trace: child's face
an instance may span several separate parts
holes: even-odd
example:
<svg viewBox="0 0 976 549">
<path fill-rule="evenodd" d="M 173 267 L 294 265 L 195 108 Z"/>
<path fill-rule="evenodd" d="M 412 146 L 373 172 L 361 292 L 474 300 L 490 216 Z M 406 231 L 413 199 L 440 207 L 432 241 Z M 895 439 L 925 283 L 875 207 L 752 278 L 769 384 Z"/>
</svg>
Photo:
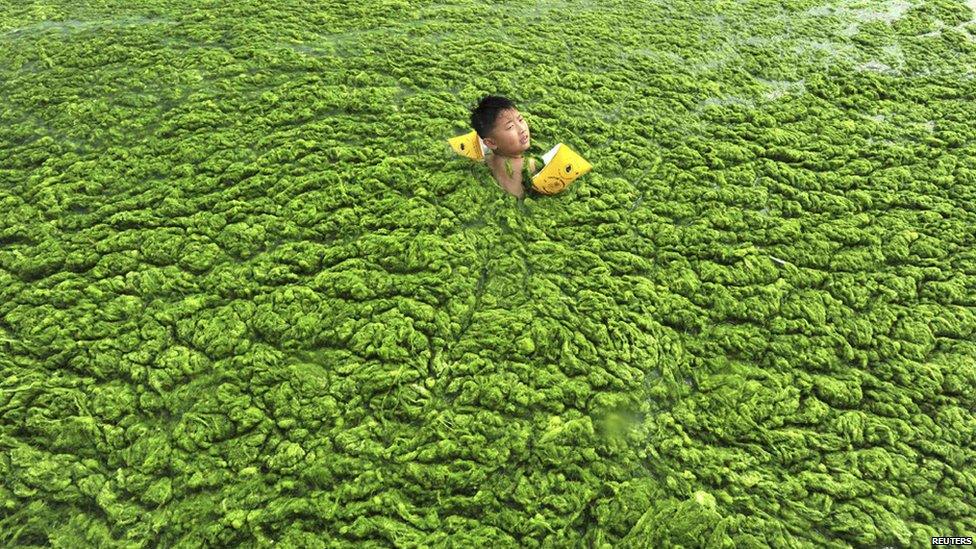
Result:
<svg viewBox="0 0 976 549">
<path fill-rule="evenodd" d="M 483 139 L 484 143 L 494 152 L 510 156 L 517 156 L 530 147 L 530 136 L 527 122 L 518 110 L 513 108 L 505 110 L 500 112 L 490 137 Z"/>
</svg>

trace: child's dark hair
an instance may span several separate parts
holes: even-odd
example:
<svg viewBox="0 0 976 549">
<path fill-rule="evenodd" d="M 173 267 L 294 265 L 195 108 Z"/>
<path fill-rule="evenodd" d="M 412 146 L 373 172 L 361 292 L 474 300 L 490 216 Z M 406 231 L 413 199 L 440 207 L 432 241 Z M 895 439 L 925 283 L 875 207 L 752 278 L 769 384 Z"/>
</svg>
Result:
<svg viewBox="0 0 976 549">
<path fill-rule="evenodd" d="M 487 95 L 483 97 L 477 106 L 471 111 L 471 125 L 482 139 L 488 136 L 494 128 L 499 112 L 509 109 L 515 108 L 514 103 L 506 97 L 500 96 Z"/>
</svg>

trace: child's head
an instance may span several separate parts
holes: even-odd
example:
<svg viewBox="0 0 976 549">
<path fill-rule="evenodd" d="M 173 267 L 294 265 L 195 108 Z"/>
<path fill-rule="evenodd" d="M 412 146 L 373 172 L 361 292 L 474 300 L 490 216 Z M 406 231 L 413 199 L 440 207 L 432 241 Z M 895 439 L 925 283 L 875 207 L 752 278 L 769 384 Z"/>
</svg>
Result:
<svg viewBox="0 0 976 549">
<path fill-rule="evenodd" d="M 510 156 L 517 156 L 529 148 L 530 136 L 527 123 L 511 101 L 505 97 L 488 95 L 483 98 L 471 113 L 471 124 L 485 145 L 497 153 Z"/>
</svg>

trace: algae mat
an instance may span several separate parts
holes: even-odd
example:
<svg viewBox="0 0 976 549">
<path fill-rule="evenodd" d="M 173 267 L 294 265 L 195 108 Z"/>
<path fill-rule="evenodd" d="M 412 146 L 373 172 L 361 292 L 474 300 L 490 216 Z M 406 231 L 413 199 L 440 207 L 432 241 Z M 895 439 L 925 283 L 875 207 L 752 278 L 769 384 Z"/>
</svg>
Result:
<svg viewBox="0 0 976 549">
<path fill-rule="evenodd" d="M 929 546 L 928 537 L 976 534 L 976 205 L 975 6 L 947 1 L 494 2 L 62 2 L 0 3 L 0 545 L 71 547 L 482 547 L 767 547 Z M 468 110 L 487 92 L 513 97 L 543 148 L 563 141 L 594 164 L 594 170 L 557 197 L 519 201 L 492 184 L 486 170 L 450 153 L 445 139 L 466 132 Z"/>
</svg>

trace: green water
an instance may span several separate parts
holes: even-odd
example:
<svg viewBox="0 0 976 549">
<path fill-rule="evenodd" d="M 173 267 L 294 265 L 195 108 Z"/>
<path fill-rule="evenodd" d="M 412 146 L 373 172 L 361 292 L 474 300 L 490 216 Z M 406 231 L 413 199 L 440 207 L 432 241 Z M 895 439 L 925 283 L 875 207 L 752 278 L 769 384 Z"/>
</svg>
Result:
<svg viewBox="0 0 976 549">
<path fill-rule="evenodd" d="M 946 1 L 832 2 L 758 0 L 745 2 L 450 2 L 170 2 L 8 3 L 0 8 L 0 405 L 0 545 L 76 547 L 672 547 L 834 547 L 929 546 L 929 537 L 976 533 L 976 238 L 975 24 L 972 4 Z M 540 144 L 566 143 L 594 168 L 556 197 L 520 202 L 495 187 L 485 168 L 452 154 L 445 139 L 467 132 L 469 109 L 488 92 L 513 98 Z"/>
</svg>

